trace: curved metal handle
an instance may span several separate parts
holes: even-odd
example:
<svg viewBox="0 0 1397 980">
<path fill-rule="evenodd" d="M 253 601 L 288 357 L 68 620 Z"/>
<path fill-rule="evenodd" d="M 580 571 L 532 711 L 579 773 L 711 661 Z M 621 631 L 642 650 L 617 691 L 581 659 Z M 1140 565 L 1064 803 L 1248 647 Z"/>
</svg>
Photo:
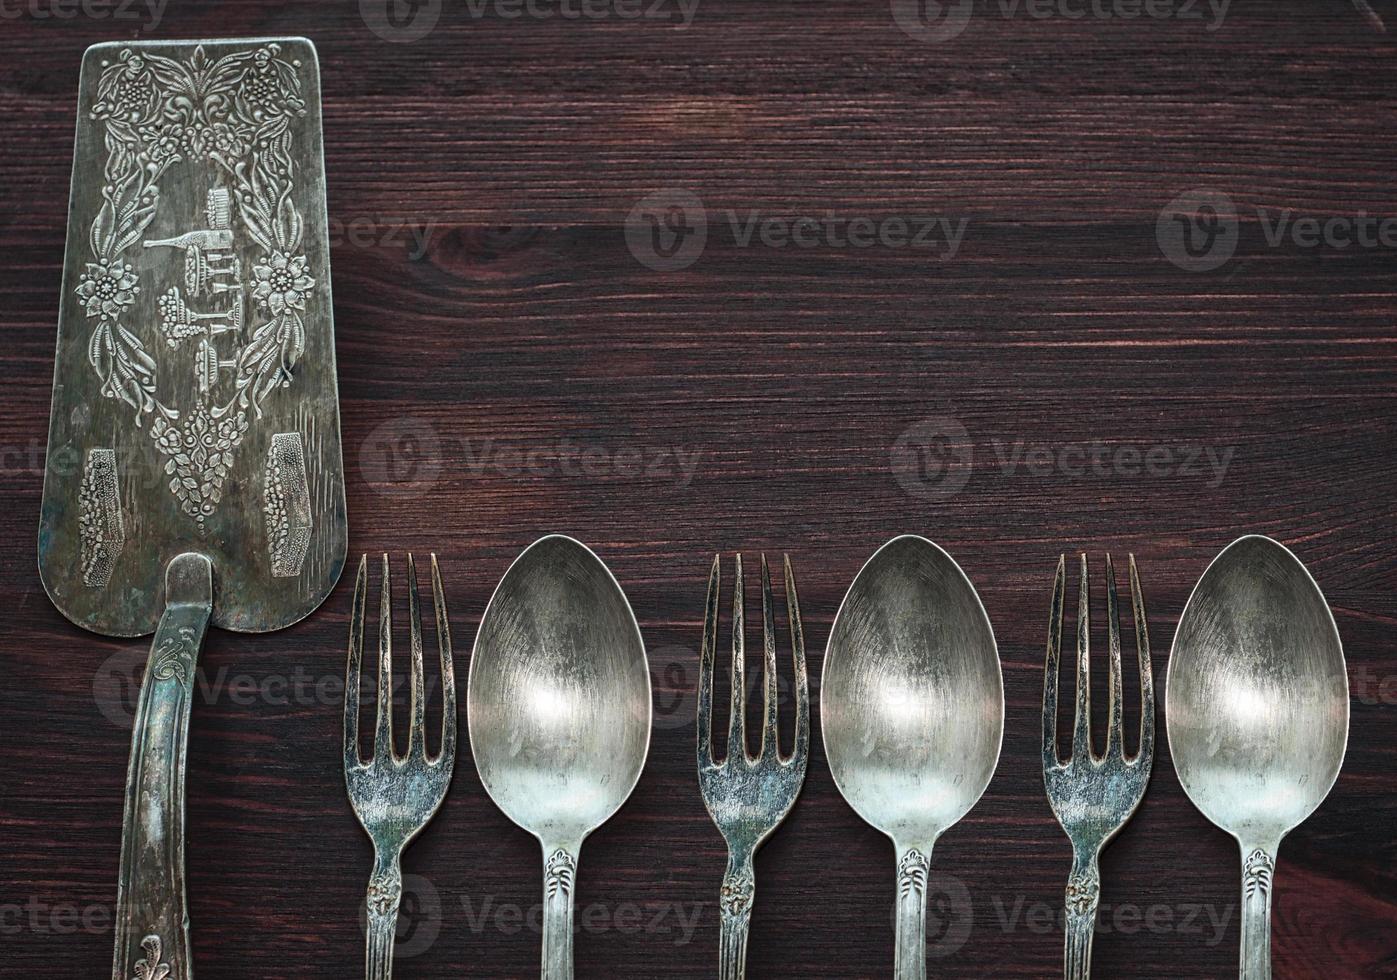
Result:
<svg viewBox="0 0 1397 980">
<path fill-rule="evenodd" d="M 903 847 L 898 846 L 898 863 L 895 938 L 895 980 L 926 980 L 925 928 L 926 924 L 927 890 L 930 867 L 931 848 Z"/>
<path fill-rule="evenodd" d="M 746 955 L 751 913 L 755 895 L 755 883 L 752 853 L 736 854 L 730 851 L 720 896 L 720 935 L 719 980 L 744 980 Z"/>
<path fill-rule="evenodd" d="M 544 844 L 544 880 L 542 980 L 573 980 L 573 904 L 579 846 L 556 846 Z"/>
<path fill-rule="evenodd" d="M 1065 916 L 1064 980 L 1089 980 L 1093 937 L 1100 894 L 1100 881 L 1097 855 L 1092 853 L 1087 855 L 1074 855 L 1073 867 L 1065 891 Z"/>
<path fill-rule="evenodd" d="M 166 571 L 166 607 L 154 637 L 135 718 L 126 788 L 120 871 L 115 922 L 114 980 L 188 980 L 192 975 L 184 869 L 185 778 L 187 738 L 197 659 L 212 610 L 212 565 L 205 556 L 189 552 L 173 558 Z"/>
<path fill-rule="evenodd" d="M 374 871 L 370 879 L 367 892 L 366 980 L 391 980 L 395 939 L 403 888 L 399 854 L 388 856 L 376 855 Z"/>
<path fill-rule="evenodd" d="M 1242 857 L 1242 918 L 1240 980 L 1271 980 L 1271 925 L 1270 920 L 1272 885 L 1277 847 L 1259 847 L 1243 844 L 1241 849 Z"/>
</svg>

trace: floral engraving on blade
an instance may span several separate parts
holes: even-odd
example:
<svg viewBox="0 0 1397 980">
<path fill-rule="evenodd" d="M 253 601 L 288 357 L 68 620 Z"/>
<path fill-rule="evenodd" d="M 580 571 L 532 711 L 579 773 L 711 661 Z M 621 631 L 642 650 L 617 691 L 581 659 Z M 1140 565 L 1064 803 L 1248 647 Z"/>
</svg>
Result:
<svg viewBox="0 0 1397 980">
<path fill-rule="evenodd" d="M 107 153 L 102 202 L 88 232 L 91 255 L 76 289 L 92 327 L 87 353 L 105 396 L 129 404 L 139 425 L 149 415 L 151 438 L 165 457 L 170 489 L 184 512 L 202 526 L 216 509 L 239 442 L 273 390 L 289 385 L 305 344 L 303 314 L 317 282 L 302 251 L 305 219 L 293 199 L 298 173 L 293 157 L 293 122 L 308 112 L 301 92 L 300 61 L 284 59 L 280 45 L 271 43 L 213 58 L 201 44 L 185 59 L 126 49 L 103 66 L 90 116 L 101 125 Z M 202 188 L 207 206 L 169 238 L 145 237 L 160 215 L 162 185 L 169 179 Z M 144 263 L 145 276 L 175 276 L 178 286 L 152 282 L 159 318 L 126 320 L 143 288 L 135 257 L 150 254 L 158 261 Z M 239 241 L 255 247 L 251 283 L 244 281 Z M 259 314 L 245 314 L 244 297 L 249 288 Z M 156 382 L 168 370 L 179 374 L 179 385 Z M 179 360 L 155 357 L 161 341 Z M 177 262 L 157 262 L 172 250 Z"/>
<path fill-rule="evenodd" d="M 367 906 L 370 912 L 379 916 L 386 916 L 396 913 L 401 903 L 403 888 L 401 875 L 383 875 L 372 878 L 367 889 Z"/>
<path fill-rule="evenodd" d="M 272 574 L 277 577 L 292 577 L 299 574 L 308 549 L 312 525 L 309 491 L 303 444 L 300 434 L 296 432 L 274 433 L 266 462 L 264 492 L 264 513 L 269 545 Z"/>
<path fill-rule="evenodd" d="M 138 959 L 134 965 L 133 980 L 165 980 L 171 975 L 171 967 L 163 961 L 163 943 L 158 935 L 148 935 L 142 940 L 141 947 L 145 954 L 144 958 Z"/>
<path fill-rule="evenodd" d="M 920 896 L 925 895 L 929 878 L 930 858 L 913 848 L 900 861 L 898 871 L 899 892 L 901 896 L 907 897 L 913 894 Z"/>
<path fill-rule="evenodd" d="M 1249 855 L 1243 867 L 1244 888 L 1246 897 L 1250 897 L 1259 892 L 1263 897 L 1269 893 L 1271 886 L 1274 869 L 1274 860 L 1262 849 L 1255 849 Z"/>
<path fill-rule="evenodd" d="M 755 883 L 752 876 L 746 873 L 725 877 L 721 887 L 720 898 L 720 907 L 723 915 L 730 919 L 745 919 L 750 913 L 754 902 L 755 892 Z"/>
<path fill-rule="evenodd" d="M 550 855 L 545 868 L 545 885 L 547 897 L 551 898 L 559 894 L 565 897 L 570 894 L 574 881 L 576 865 L 574 858 L 565 850 L 557 849 Z"/>
<path fill-rule="evenodd" d="M 194 630 L 188 627 L 180 627 L 175 636 L 167 636 L 161 640 L 155 652 L 152 673 L 155 678 L 161 680 L 176 680 L 182 685 L 186 683 L 192 674 L 196 653 L 196 646 Z"/>
<path fill-rule="evenodd" d="M 1094 916 L 1099 904 L 1100 894 L 1100 876 L 1094 871 L 1070 875 L 1065 892 L 1065 907 L 1069 914 L 1079 917 Z"/>
<path fill-rule="evenodd" d="M 79 532 L 83 581 L 88 588 L 101 588 L 108 584 L 116 562 L 125 545 L 124 524 L 120 506 L 115 452 L 111 449 L 90 449 L 87 455 L 84 475 L 80 490 Z"/>
</svg>

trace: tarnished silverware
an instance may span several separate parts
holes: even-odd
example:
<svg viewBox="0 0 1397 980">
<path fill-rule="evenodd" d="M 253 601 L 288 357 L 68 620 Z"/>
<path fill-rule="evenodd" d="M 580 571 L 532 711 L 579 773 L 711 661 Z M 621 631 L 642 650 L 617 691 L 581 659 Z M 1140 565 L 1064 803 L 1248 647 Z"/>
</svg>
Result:
<svg viewBox="0 0 1397 980">
<path fill-rule="evenodd" d="M 1166 724 L 1172 757 L 1184 790 L 1203 814 L 1238 840 L 1242 863 L 1242 930 L 1240 976 L 1243 980 L 1269 980 L 1272 879 L 1281 838 L 1315 811 L 1336 782 L 1345 754 L 1349 722 L 1349 694 L 1344 654 L 1331 610 L 1310 573 L 1286 547 L 1264 536 L 1245 536 L 1232 543 L 1207 568 L 1190 597 L 1178 624 L 1166 678 Z"/>
<path fill-rule="evenodd" d="M 926 899 L 932 847 L 941 834 L 964 816 L 981 797 L 996 768 L 1002 740 L 1004 704 L 1001 670 L 990 622 L 971 583 L 949 554 L 924 538 L 909 535 L 892 539 L 870 558 L 851 585 L 834 620 L 822 674 L 821 727 L 831 773 L 840 792 L 861 817 L 893 839 L 897 864 L 896 935 L 896 980 L 924 980 Z"/>
<path fill-rule="evenodd" d="M 1053 811 L 1073 846 L 1073 863 L 1066 890 L 1066 922 L 1064 976 L 1069 980 L 1085 980 L 1089 977 L 1093 935 L 1100 894 L 1099 854 L 1135 812 L 1146 790 L 1151 773 L 1154 750 L 1155 704 L 1145 611 L 1133 554 L 1129 560 L 1132 612 L 1136 632 L 1142 705 L 1138 748 L 1134 756 L 1126 757 L 1123 732 L 1120 625 L 1115 577 L 1110 554 L 1106 556 L 1110 704 L 1105 753 L 1098 758 L 1093 749 L 1090 723 L 1089 610 L 1088 561 L 1083 553 L 1079 585 L 1074 726 L 1069 760 L 1062 763 L 1057 744 L 1058 681 L 1066 578 L 1065 555 L 1059 559 L 1054 585 L 1044 679 L 1042 757 L 1045 788 Z"/>
<path fill-rule="evenodd" d="M 474 757 L 484 788 L 513 822 L 536 836 L 542 845 L 544 876 L 542 977 L 546 980 L 569 980 L 573 975 L 573 903 L 579 853 L 584 839 L 619 809 L 637 784 L 648 752 L 652 712 L 650 674 L 639 628 L 626 597 L 610 571 L 592 551 L 570 537 L 551 535 L 536 541 L 515 560 L 500 582 L 481 620 L 468 679 L 468 725 Z"/>
<path fill-rule="evenodd" d="M 721 934 L 719 980 L 743 980 L 748 932 L 755 891 L 753 855 L 791 810 L 806 776 L 809 736 L 809 696 L 803 636 L 794 578 L 788 556 L 784 561 L 785 591 L 795 668 L 796 710 L 794 745 L 789 758 L 779 753 L 777 723 L 778 705 L 775 625 L 770 575 L 765 555 L 761 560 L 762 612 L 764 663 L 764 717 L 759 754 L 753 757 L 747 749 L 745 721 L 745 626 L 742 560 L 737 554 L 733 602 L 732 631 L 731 703 L 726 756 L 721 764 L 715 762 L 712 744 L 713 687 L 720 604 L 720 558 L 715 556 L 709 580 L 702 645 L 697 725 L 697 760 L 701 792 L 708 811 L 728 845 L 728 860 L 720 897 Z"/>
<path fill-rule="evenodd" d="M 376 722 L 371 757 L 367 762 L 360 756 L 358 722 L 367 590 L 367 555 L 361 558 L 355 588 L 350 631 L 344 715 L 344 776 L 353 811 L 374 845 L 375 859 L 367 890 L 366 980 L 386 980 L 391 977 L 396 927 L 403 888 L 400 855 L 437 812 L 449 789 L 456 755 L 457 701 L 447 610 L 436 556 L 431 557 L 432 591 L 443 695 L 441 746 L 435 756 L 427 752 L 425 716 L 426 702 L 421 614 L 414 557 L 407 556 L 410 644 L 410 717 L 406 756 L 395 751 L 392 718 L 393 677 L 390 572 L 387 554 L 382 559 Z"/>
<path fill-rule="evenodd" d="M 132 637 L 155 633 L 135 716 L 125 802 L 112 976 L 186 979 L 192 974 L 184 866 L 186 750 L 198 655 L 208 624 L 246 633 L 287 627 L 315 609 L 334 586 L 344 565 L 346 528 L 332 321 L 318 67 L 314 47 L 302 37 L 178 42 L 117 42 L 89 47 L 83 61 L 38 554 L 42 582 L 56 607 L 77 625 L 104 635 Z"/>
</svg>

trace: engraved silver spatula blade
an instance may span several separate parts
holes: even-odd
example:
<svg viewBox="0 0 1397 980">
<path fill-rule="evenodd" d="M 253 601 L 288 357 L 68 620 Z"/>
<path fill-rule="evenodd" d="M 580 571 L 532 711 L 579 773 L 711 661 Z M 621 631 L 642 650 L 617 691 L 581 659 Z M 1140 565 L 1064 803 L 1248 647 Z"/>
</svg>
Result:
<svg viewBox="0 0 1397 980">
<path fill-rule="evenodd" d="M 121 42 L 91 47 L 83 62 L 39 549 L 40 576 L 55 605 L 76 624 L 110 636 L 151 634 L 161 616 L 163 576 L 171 558 L 187 550 L 208 556 L 215 570 L 213 625 L 240 631 L 264 631 L 290 625 L 316 608 L 338 581 L 346 545 L 317 58 L 308 39 L 284 38 L 193 42 Z"/>
</svg>

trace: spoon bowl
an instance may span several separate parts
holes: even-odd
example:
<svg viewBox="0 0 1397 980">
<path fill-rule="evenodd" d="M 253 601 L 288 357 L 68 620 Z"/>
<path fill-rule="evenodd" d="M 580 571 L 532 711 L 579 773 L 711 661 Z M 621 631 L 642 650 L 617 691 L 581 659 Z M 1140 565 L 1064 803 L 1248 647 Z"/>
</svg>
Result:
<svg viewBox="0 0 1397 980">
<path fill-rule="evenodd" d="M 469 731 L 474 758 L 485 790 L 510 819 L 536 836 L 543 846 L 545 873 L 543 978 L 553 980 L 572 977 L 572 902 L 578 856 L 583 840 L 624 804 L 638 780 L 648 752 L 651 717 L 651 692 L 648 665 L 638 625 L 620 586 L 600 559 L 581 543 L 561 535 L 549 535 L 525 549 L 502 578 L 482 618 L 470 666 L 467 695 Z"/>
<path fill-rule="evenodd" d="M 1273 539 L 1252 535 L 1234 541 L 1213 561 L 1198 582 L 1180 618 L 1167 673 L 1165 700 L 1169 743 L 1180 783 L 1203 815 L 1237 839 L 1243 855 L 1243 948 L 1241 978 L 1263 980 L 1270 977 L 1269 920 L 1272 875 L 1280 840 L 1319 806 L 1337 779 L 1347 745 L 1349 706 L 1346 668 L 1337 626 L 1317 584 L 1294 554 Z"/>
<path fill-rule="evenodd" d="M 821 711 L 823 740 L 834 782 L 861 818 L 893 838 L 898 860 L 897 977 L 901 980 L 925 977 L 925 901 L 931 849 L 938 837 L 970 810 L 984 792 L 996 768 L 1002 740 L 1004 704 L 1001 670 L 990 622 L 971 583 L 948 553 L 924 538 L 908 535 L 892 539 L 870 558 L 851 584 L 833 624 L 822 676 Z"/>
</svg>

